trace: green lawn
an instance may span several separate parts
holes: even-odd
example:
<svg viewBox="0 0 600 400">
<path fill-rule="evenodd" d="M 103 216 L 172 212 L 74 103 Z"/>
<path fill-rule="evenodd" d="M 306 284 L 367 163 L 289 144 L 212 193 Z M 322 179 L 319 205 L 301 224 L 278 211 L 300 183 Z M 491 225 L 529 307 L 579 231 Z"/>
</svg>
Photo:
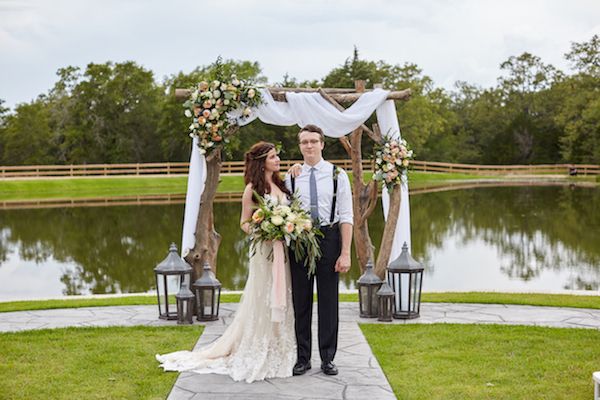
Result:
<svg viewBox="0 0 600 400">
<path fill-rule="evenodd" d="M 398 399 L 508 399 L 512 400 L 527 399 L 590 399 L 593 392 L 591 374 L 600 366 L 600 332 L 593 330 L 491 325 L 462 325 L 450 324 L 414 325 L 363 324 L 361 328 L 390 383 Z M 68 328 L 0 334 L 0 399 L 165 399 L 176 379 L 177 373 L 163 373 L 153 355 L 184 349 L 191 349 L 202 332 L 202 326 Z"/>
<path fill-rule="evenodd" d="M 600 296 L 588 295 L 531 294 L 525 293 L 503 293 L 481 292 L 471 292 L 461 293 L 450 292 L 446 293 L 423 293 L 422 302 L 473 303 L 496 304 L 511 304 L 581 308 L 600 309 Z M 23 311 L 32 310 L 66 308 L 131 305 L 156 305 L 156 296 L 133 296 L 79 299 L 78 298 L 55 300 L 40 300 L 0 302 L 0 312 Z M 221 297 L 221 303 L 239 302 L 240 294 L 225 293 Z M 357 302 L 358 298 L 356 293 L 341 293 L 340 302 Z"/>
<path fill-rule="evenodd" d="M 600 332 L 595 330 L 546 328 L 522 326 L 438 324 L 428 325 L 373 325 L 361 325 L 362 330 L 399 400 L 426 399 L 462 400 L 467 399 L 495 399 L 518 400 L 545 399 L 586 400 L 593 398 L 592 373 L 600 368 Z"/>
<path fill-rule="evenodd" d="M 78 198 L 164 194 L 186 194 L 187 177 L 181 176 L 174 177 L 121 177 L 45 179 L 0 180 L 0 201 L 67 198 Z M 470 180 L 484 178 L 480 176 L 462 174 L 428 173 L 413 172 L 411 176 L 411 183 L 417 184 L 453 180 Z M 242 192 L 244 187 L 243 177 L 238 175 L 222 175 L 218 190 L 220 192 Z M 365 179 L 371 179 L 371 173 L 365 173 Z"/>
<path fill-rule="evenodd" d="M 164 373 L 153 356 L 158 353 L 165 353 L 183 349 L 192 349 L 203 330 L 200 326 L 175 326 L 169 327 L 70 328 L 49 330 L 42 330 L 0 334 L 0 399 L 41 399 L 165 399 L 177 377 L 177 373 Z"/>
</svg>

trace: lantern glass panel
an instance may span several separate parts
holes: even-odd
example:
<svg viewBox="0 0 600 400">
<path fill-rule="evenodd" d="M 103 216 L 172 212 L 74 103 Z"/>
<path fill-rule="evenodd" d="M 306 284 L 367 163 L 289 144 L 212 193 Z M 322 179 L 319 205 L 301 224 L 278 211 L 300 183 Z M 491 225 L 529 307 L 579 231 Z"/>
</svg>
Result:
<svg viewBox="0 0 600 400">
<path fill-rule="evenodd" d="M 203 314 L 206 316 L 212 315 L 214 312 L 214 289 L 208 289 L 203 292 Z"/>
<path fill-rule="evenodd" d="M 369 292 L 368 288 L 364 286 L 360 286 L 359 289 L 360 294 L 360 298 L 361 314 L 367 314 L 369 310 L 368 311 L 368 307 L 370 303 L 369 296 Z"/>
<path fill-rule="evenodd" d="M 179 291 L 180 276 L 157 274 L 157 293 L 159 305 L 159 313 L 161 318 L 175 319 L 177 314 L 177 306 L 173 295 Z"/>
<path fill-rule="evenodd" d="M 376 294 L 379 289 L 380 285 L 369 288 L 371 292 L 370 294 L 371 308 L 370 312 L 371 312 L 373 316 L 377 316 L 378 315 L 379 305 L 378 297 Z"/>
<path fill-rule="evenodd" d="M 192 298 L 178 299 L 177 298 L 178 318 L 178 324 L 193 324 L 193 296 Z"/>
<path fill-rule="evenodd" d="M 411 310 L 413 312 L 417 312 L 418 292 L 419 292 L 418 288 L 419 288 L 421 274 L 417 273 L 415 273 L 412 278 L 412 282 L 413 284 L 411 290 L 411 301 L 412 299 Z"/>
<path fill-rule="evenodd" d="M 381 296 L 379 299 L 379 308 L 378 317 L 379 315 L 378 321 L 392 321 L 393 305 L 393 296 Z"/>
</svg>

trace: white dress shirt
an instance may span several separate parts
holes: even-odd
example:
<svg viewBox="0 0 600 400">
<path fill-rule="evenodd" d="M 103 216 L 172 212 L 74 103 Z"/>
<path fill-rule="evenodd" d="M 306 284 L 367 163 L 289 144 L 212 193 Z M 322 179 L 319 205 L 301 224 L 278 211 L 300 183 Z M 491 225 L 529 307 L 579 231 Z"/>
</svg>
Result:
<svg viewBox="0 0 600 400">
<path fill-rule="evenodd" d="M 333 196 L 333 164 L 322 159 L 315 166 L 315 177 L 317 186 L 319 218 L 321 225 L 329 225 L 330 221 Z M 338 182 L 335 216 L 332 223 L 344 223 L 353 224 L 352 194 L 349 180 L 345 171 L 341 168 L 337 178 Z M 310 214 L 310 183 L 309 183 L 311 166 L 303 163 L 301 174 L 295 178 L 295 188 L 299 195 L 300 200 L 304 209 Z M 286 174 L 285 183 L 288 189 L 292 191 L 290 174 Z"/>
</svg>

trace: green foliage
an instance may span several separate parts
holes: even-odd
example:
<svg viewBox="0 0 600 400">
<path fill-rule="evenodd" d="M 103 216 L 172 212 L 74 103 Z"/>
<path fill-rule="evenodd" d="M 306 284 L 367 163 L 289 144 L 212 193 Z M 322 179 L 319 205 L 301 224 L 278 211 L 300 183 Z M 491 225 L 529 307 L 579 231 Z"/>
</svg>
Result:
<svg viewBox="0 0 600 400">
<path fill-rule="evenodd" d="M 6 122 L 3 128 L 2 142 L 2 159 L 7 164 L 43 164 L 47 163 L 52 164 L 54 160 L 56 152 L 56 145 L 55 138 L 50 126 L 50 113 L 47 103 L 42 99 L 37 100 L 26 104 L 21 104 L 16 107 L 15 113 L 6 117 Z"/>
</svg>

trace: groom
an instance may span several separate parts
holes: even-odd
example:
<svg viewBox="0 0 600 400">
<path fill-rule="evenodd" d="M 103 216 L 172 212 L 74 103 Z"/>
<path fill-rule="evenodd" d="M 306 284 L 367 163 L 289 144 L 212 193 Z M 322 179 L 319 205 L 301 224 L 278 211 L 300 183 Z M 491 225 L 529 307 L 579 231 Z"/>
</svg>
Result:
<svg viewBox="0 0 600 400">
<path fill-rule="evenodd" d="M 294 178 L 294 172 L 286 176 L 286 186 L 293 192 L 298 191 L 304 208 L 311 213 L 314 223 L 318 224 L 324 235 L 320 240 L 321 257 L 317 263 L 316 273 L 318 304 L 318 340 L 322 371 L 328 375 L 338 375 L 338 369 L 333 363 L 337 347 L 338 323 L 338 291 L 339 273 L 347 273 L 351 265 L 350 255 L 353 219 L 351 187 L 345 171 L 338 169 L 321 157 L 324 146 L 324 135 L 322 130 L 314 125 L 307 125 L 301 129 L 298 135 L 300 150 L 304 159 L 299 175 Z M 301 375 L 311 368 L 311 335 L 314 276 L 308 277 L 304 260 L 297 260 L 290 251 L 291 267 L 292 291 L 295 319 L 295 330 L 297 342 L 297 361 L 293 369 L 293 375 Z"/>
</svg>

